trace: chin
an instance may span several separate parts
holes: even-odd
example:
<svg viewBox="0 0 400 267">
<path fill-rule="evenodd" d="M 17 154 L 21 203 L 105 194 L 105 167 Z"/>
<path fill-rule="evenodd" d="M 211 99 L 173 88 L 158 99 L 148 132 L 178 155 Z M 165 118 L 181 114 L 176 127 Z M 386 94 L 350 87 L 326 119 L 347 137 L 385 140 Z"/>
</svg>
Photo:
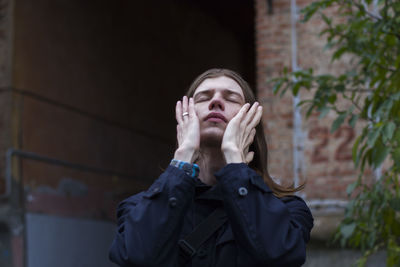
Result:
<svg viewBox="0 0 400 267">
<path fill-rule="evenodd" d="M 217 145 L 220 146 L 223 138 L 224 130 L 220 129 L 207 129 L 207 131 L 203 131 L 201 134 L 200 138 L 201 144 L 213 145 Z"/>
</svg>

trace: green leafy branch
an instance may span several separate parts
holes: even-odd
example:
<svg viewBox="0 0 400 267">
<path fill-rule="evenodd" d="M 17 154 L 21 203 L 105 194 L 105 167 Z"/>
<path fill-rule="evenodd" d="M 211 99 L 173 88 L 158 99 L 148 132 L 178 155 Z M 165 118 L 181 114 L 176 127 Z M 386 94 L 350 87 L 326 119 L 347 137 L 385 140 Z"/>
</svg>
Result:
<svg viewBox="0 0 400 267">
<path fill-rule="evenodd" d="M 306 117 L 317 113 L 322 120 L 330 111 L 337 115 L 332 124 L 331 132 L 336 131 L 343 123 L 347 123 L 353 128 L 357 126 L 360 130 L 353 145 L 352 154 L 355 167 L 360 171 L 356 181 L 348 186 L 347 193 L 352 197 L 347 207 L 344 218 L 335 236 L 335 240 L 343 246 L 359 248 L 363 251 L 363 255 L 357 262 L 357 266 L 365 266 L 368 257 L 380 249 L 387 250 L 387 266 L 398 266 L 400 262 L 400 191 L 399 187 L 400 167 L 400 1 L 379 0 L 374 12 L 372 12 L 372 0 L 321 0 L 312 3 L 302 10 L 303 22 L 307 22 L 317 14 L 326 26 L 319 34 L 326 39 L 325 49 L 332 49 L 331 62 L 346 58 L 350 61 L 348 70 L 344 70 L 339 74 L 314 74 L 313 68 L 292 72 L 285 68 L 281 76 L 271 80 L 274 93 L 282 95 L 290 90 L 294 96 L 305 90 L 314 94 L 311 98 L 301 101 L 299 105 L 306 108 Z M 377 169 L 385 163 L 385 169 L 380 180 L 374 181 L 365 174 L 371 169 Z M 339 103 L 347 102 L 346 109 L 339 108 Z"/>
</svg>

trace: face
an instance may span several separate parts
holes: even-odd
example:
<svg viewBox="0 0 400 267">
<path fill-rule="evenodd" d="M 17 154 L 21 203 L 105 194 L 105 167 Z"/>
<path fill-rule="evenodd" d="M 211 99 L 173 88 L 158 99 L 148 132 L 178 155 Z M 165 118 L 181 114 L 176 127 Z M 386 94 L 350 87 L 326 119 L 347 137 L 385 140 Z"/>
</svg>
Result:
<svg viewBox="0 0 400 267">
<path fill-rule="evenodd" d="M 226 127 L 228 123 L 238 112 L 245 103 L 243 92 L 239 84 L 234 80 L 225 76 L 221 76 L 221 77 L 205 79 L 196 89 L 193 96 L 195 105 L 195 110 L 200 122 L 200 136 L 202 144 L 209 142 L 212 143 L 221 142 Z"/>
</svg>

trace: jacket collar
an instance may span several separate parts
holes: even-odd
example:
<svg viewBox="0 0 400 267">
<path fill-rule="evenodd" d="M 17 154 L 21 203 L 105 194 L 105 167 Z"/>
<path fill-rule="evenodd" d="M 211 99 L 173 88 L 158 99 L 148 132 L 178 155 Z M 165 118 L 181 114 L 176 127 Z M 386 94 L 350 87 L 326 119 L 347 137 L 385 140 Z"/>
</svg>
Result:
<svg viewBox="0 0 400 267">
<path fill-rule="evenodd" d="M 219 185 L 217 184 L 213 186 L 207 185 L 197 178 L 196 177 L 195 186 L 195 198 L 198 199 L 217 200 L 218 200 L 222 201 L 221 192 Z"/>
</svg>

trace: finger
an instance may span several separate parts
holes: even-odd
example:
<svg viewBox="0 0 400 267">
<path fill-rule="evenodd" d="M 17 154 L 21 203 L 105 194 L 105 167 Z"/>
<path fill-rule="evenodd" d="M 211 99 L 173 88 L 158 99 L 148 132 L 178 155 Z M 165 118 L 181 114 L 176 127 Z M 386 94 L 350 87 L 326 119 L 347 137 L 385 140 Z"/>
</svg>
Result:
<svg viewBox="0 0 400 267">
<path fill-rule="evenodd" d="M 182 105 L 182 112 L 184 113 L 188 111 L 188 100 L 187 96 L 183 96 Z"/>
<path fill-rule="evenodd" d="M 182 138 L 181 126 L 178 124 L 177 127 L 177 136 L 178 146 L 181 144 Z"/>
<path fill-rule="evenodd" d="M 245 117 L 243 119 L 240 125 L 241 128 L 245 130 L 243 130 L 243 136 L 245 140 L 247 137 L 255 126 L 253 122 L 255 117 L 257 114 L 258 108 L 260 107 L 258 102 L 255 102 L 247 113 Z"/>
<path fill-rule="evenodd" d="M 178 123 L 178 124 L 182 124 L 183 123 L 182 116 L 182 105 L 181 101 L 177 101 L 176 108 L 176 119 Z"/>
<path fill-rule="evenodd" d="M 235 116 L 234 119 L 239 120 L 237 121 L 241 121 L 243 117 L 246 113 L 248 110 L 250 106 L 250 105 L 251 104 L 247 103 L 243 105 L 239 111 Z"/>
<path fill-rule="evenodd" d="M 256 101 L 251 107 L 244 118 L 243 119 L 243 123 L 244 125 L 248 125 L 252 120 L 255 114 L 256 114 L 257 108 L 259 105 L 258 101 L 257 103 Z"/>
<path fill-rule="evenodd" d="M 257 109 L 257 110 L 252 120 L 249 124 L 249 127 L 254 128 L 258 125 L 262 117 L 262 110 L 263 110 L 262 106 L 258 106 Z"/>
<path fill-rule="evenodd" d="M 188 111 L 190 119 L 191 118 L 196 117 L 196 115 L 194 107 L 194 101 L 192 97 L 189 100 Z"/>
<path fill-rule="evenodd" d="M 247 164 L 248 164 L 253 160 L 254 156 L 254 152 L 252 151 L 251 151 L 247 153 L 246 158 L 246 160 L 245 158 Z"/>
<path fill-rule="evenodd" d="M 256 132 L 256 130 L 254 127 L 250 132 L 245 141 L 244 147 L 248 150 L 246 151 L 248 151 L 249 146 L 253 143 Z"/>
<path fill-rule="evenodd" d="M 187 96 L 185 96 L 183 97 L 182 106 L 182 113 L 183 121 L 188 118 L 188 100 Z"/>
</svg>

